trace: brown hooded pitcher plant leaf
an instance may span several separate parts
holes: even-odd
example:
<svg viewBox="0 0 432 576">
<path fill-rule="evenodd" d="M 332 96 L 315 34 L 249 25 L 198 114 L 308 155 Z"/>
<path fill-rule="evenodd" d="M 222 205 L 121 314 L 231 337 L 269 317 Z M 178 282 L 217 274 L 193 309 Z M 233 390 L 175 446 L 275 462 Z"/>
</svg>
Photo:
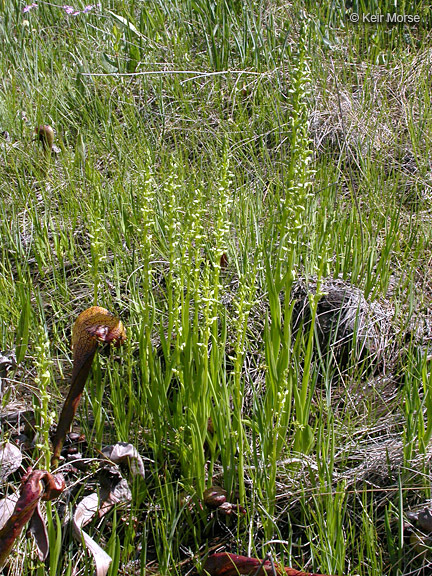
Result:
<svg viewBox="0 0 432 576">
<path fill-rule="evenodd" d="M 29 468 L 21 481 L 21 488 L 19 496 L 12 512 L 5 522 L 0 531 L 0 568 L 4 564 L 15 542 L 19 536 L 24 526 L 31 521 L 35 513 L 39 515 L 38 507 L 40 500 L 52 500 L 58 497 L 65 487 L 65 482 L 62 474 L 51 475 L 48 471 L 34 470 Z M 40 524 L 39 517 L 36 521 L 36 525 Z M 44 555 L 48 552 L 45 550 Z"/>
<path fill-rule="evenodd" d="M 62 409 L 57 428 L 53 441 L 52 467 L 57 466 L 66 435 L 70 428 L 83 392 L 99 342 L 112 343 L 118 348 L 126 339 L 126 331 L 121 321 L 107 310 L 98 306 L 94 306 L 87 309 L 79 315 L 73 327 L 72 334 L 73 368 L 70 388 Z"/>
<path fill-rule="evenodd" d="M 267 559 L 263 561 L 258 559 L 224 552 L 210 555 L 204 565 L 204 572 L 206 572 L 211 576 L 292 576 L 327 576 L 297 570 L 289 567 L 283 568 Z"/>
<path fill-rule="evenodd" d="M 245 515 L 246 510 L 238 504 L 233 503 L 229 502 L 228 498 L 228 494 L 226 490 L 221 487 L 216 485 L 212 485 L 204 491 L 203 496 L 203 502 L 208 508 L 218 510 L 227 515 L 231 515 L 234 511 Z"/>
<path fill-rule="evenodd" d="M 34 131 L 36 135 L 35 139 L 42 143 L 42 147 L 47 155 L 51 155 L 52 153 L 57 154 L 60 152 L 60 149 L 54 145 L 55 134 L 53 128 L 49 125 L 40 125 L 36 126 Z"/>
</svg>

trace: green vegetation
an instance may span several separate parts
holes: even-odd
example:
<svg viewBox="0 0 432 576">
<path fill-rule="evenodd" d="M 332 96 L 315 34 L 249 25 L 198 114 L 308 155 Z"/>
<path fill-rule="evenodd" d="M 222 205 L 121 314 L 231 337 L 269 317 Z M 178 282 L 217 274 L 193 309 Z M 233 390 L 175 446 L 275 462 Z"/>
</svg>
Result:
<svg viewBox="0 0 432 576">
<path fill-rule="evenodd" d="M 432 563 L 427 537 L 422 549 L 412 547 L 405 514 L 430 498 L 432 416 L 431 333 L 432 112 L 430 90 L 432 16 L 427 3 L 365 0 L 348 2 L 201 0 L 110 0 L 74 16 L 57 4 L 41 1 L 26 13 L 18 0 L 0 0 L 0 128 L 11 135 L 0 141 L 0 351 L 16 350 L 17 366 L 0 380 L 1 414 L 33 406 L 38 436 L 25 462 L 48 470 L 50 458 L 49 426 L 56 421 L 71 372 L 70 330 L 77 315 L 91 305 L 103 306 L 119 316 L 129 331 L 126 345 L 96 359 L 74 426 L 89 442 L 84 456 L 98 459 L 100 447 L 120 441 L 133 443 L 145 460 L 146 478 L 129 479 L 133 501 L 85 528 L 113 558 L 109 574 L 183 574 L 202 565 L 206 553 L 223 550 L 262 558 L 268 553 L 286 566 L 327 574 L 371 576 L 419 574 Z M 381 310 L 379 347 L 366 359 L 355 351 L 362 337 L 360 318 L 347 363 L 338 363 L 322 344 L 317 327 L 320 297 L 326 294 L 332 279 L 351 290 L 359 289 L 375 312 Z M 92 560 L 72 537 L 64 512 L 82 499 L 98 465 L 93 461 L 85 476 L 69 471 L 69 501 L 63 509 L 50 502 L 46 510 L 52 554 L 44 567 L 24 534 L 12 554 L 8 574 L 69 575 L 77 564 L 81 574 L 93 574 Z M 216 483 L 246 510 L 226 516 L 201 504 L 204 490 Z M 363 23 L 363 13 L 418 15 L 418 24 Z M 59 154 L 53 155 L 35 138 L 34 127 L 47 124 L 54 127 Z M 298 329 L 299 278 L 307 288 L 308 317 Z M 13 438 L 13 432 L 3 423 L 0 436 Z"/>
</svg>

